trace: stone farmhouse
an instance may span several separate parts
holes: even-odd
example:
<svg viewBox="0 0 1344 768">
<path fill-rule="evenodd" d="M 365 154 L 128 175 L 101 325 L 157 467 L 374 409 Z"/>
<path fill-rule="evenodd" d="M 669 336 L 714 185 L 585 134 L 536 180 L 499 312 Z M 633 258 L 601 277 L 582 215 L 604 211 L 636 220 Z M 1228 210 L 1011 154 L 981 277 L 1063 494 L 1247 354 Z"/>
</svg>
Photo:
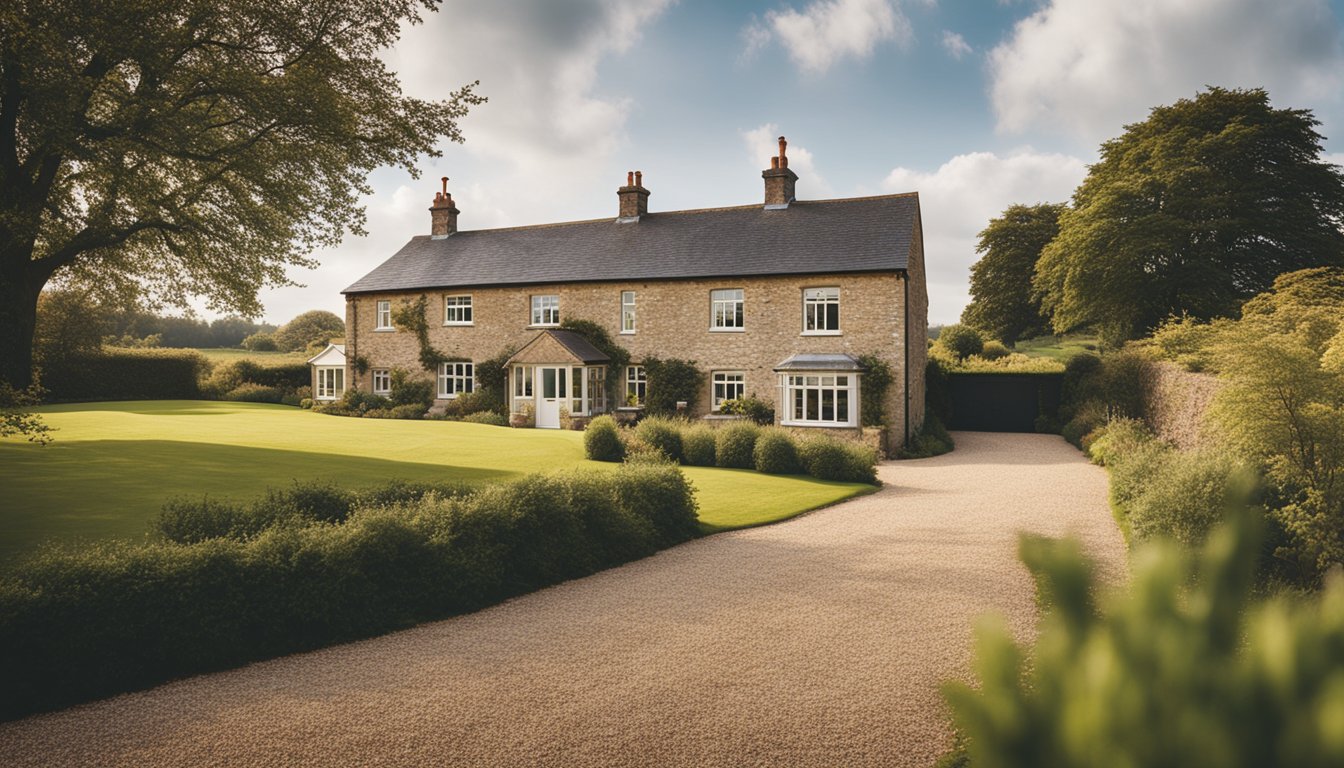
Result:
<svg viewBox="0 0 1344 768">
<path fill-rule="evenodd" d="M 764 172 L 764 202 L 736 207 L 651 213 L 641 173 L 632 172 L 617 193 L 620 207 L 615 218 L 485 230 L 458 230 L 459 211 L 445 185 L 431 206 L 431 233 L 413 237 L 400 251 L 346 289 L 346 344 L 313 358 L 316 398 L 337 399 L 347 386 L 383 393 L 389 392 L 393 369 L 420 372 L 418 333 L 393 324 L 394 308 L 427 296 L 431 346 L 457 362 L 440 363 L 434 379 L 441 403 L 476 388 L 475 364 L 510 348 L 518 350 L 508 362 L 508 397 L 515 422 L 557 429 L 564 417 L 579 424 L 599 413 L 637 414 L 649 387 L 641 361 L 648 357 L 690 359 L 707 376 L 691 418 L 715 418 L 724 400 L 753 395 L 773 402 L 778 423 L 791 427 L 859 431 L 862 369 L 856 357 L 875 354 L 887 363 L 893 376 L 880 407 L 891 445 L 908 440 L 923 424 L 927 302 L 918 193 L 817 201 L 795 199 L 796 174 L 788 167 L 785 138 L 779 138 L 779 153 Z M 631 364 L 610 381 L 606 356 L 579 334 L 560 328 L 563 319 L 597 322 L 630 354 Z"/>
</svg>

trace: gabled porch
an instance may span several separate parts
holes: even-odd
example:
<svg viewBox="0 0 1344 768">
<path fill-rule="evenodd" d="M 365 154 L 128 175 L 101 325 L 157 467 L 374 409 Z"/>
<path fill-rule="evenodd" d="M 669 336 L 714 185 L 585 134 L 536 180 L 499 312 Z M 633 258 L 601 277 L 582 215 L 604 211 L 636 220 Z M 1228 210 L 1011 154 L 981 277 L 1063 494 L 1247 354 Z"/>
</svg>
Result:
<svg viewBox="0 0 1344 768">
<path fill-rule="evenodd" d="M 534 426 L 538 428 L 560 428 L 564 426 L 582 426 L 593 416 L 608 412 L 606 381 L 608 357 L 576 332 L 560 329 L 548 329 L 541 332 L 507 361 L 510 419 L 512 426 Z"/>
</svg>

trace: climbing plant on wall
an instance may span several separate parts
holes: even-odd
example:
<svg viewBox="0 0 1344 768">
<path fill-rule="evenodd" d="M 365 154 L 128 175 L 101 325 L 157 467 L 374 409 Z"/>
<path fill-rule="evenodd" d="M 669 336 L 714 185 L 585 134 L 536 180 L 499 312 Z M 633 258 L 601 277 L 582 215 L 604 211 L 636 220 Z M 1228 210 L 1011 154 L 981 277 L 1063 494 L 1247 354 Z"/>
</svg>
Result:
<svg viewBox="0 0 1344 768">
<path fill-rule="evenodd" d="M 402 303 L 393 310 L 393 321 L 399 327 L 415 333 L 419 344 L 419 361 L 423 369 L 432 373 L 437 372 L 440 364 L 447 362 L 469 362 L 467 358 L 449 356 L 434 348 L 429 340 L 428 305 L 428 297 L 423 294 L 415 301 Z"/>
</svg>

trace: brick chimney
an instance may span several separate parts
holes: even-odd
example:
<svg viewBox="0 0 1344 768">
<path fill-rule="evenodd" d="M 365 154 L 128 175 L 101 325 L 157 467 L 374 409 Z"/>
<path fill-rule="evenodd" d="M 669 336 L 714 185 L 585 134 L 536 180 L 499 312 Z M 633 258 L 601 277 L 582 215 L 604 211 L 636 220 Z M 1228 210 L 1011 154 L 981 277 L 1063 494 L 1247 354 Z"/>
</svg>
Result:
<svg viewBox="0 0 1344 768">
<path fill-rule="evenodd" d="M 436 237 L 447 237 L 457 231 L 457 218 L 459 211 L 455 206 L 450 193 L 446 189 L 446 185 L 449 178 L 445 176 L 441 178 L 442 184 L 442 191 L 435 194 L 433 205 L 429 209 L 431 213 L 431 236 Z"/>
<path fill-rule="evenodd" d="M 641 217 L 647 213 L 647 200 L 651 192 L 642 185 L 642 171 L 633 171 L 627 173 L 627 185 L 618 188 L 619 210 L 617 221 L 623 223 L 637 222 Z"/>
<path fill-rule="evenodd" d="M 795 200 L 795 183 L 798 179 L 797 175 L 788 168 L 788 159 L 786 153 L 787 142 L 784 136 L 778 138 L 779 150 L 779 156 L 771 158 L 771 167 L 762 172 L 765 188 L 765 206 L 766 210 L 785 209 Z"/>
</svg>

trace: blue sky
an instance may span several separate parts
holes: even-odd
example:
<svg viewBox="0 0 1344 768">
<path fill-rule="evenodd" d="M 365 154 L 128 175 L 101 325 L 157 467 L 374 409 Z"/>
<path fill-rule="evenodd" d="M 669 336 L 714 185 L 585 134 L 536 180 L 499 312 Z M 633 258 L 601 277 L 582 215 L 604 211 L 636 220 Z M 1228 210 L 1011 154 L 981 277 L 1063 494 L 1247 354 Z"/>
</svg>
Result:
<svg viewBox="0 0 1344 768">
<path fill-rule="evenodd" d="M 475 79 L 489 100 L 463 122 L 466 144 L 444 146 L 444 157 L 423 162 L 419 181 L 391 168 L 373 173 L 366 237 L 347 237 L 340 247 L 315 254 L 323 266 L 290 274 L 301 286 L 264 291 L 267 318 L 278 323 L 310 307 L 344 312 L 340 290 L 396 251 L 410 236 L 429 232 L 428 207 L 441 175 L 450 176 L 463 230 L 613 216 L 625 170 L 642 169 L 652 211 L 754 203 L 763 197 L 759 171 L 766 167 L 777 135 L 787 135 L 801 200 L 920 191 L 930 280 L 931 322 L 954 322 L 961 312 L 977 232 L 1007 204 L 1065 200 L 1095 159 L 1098 145 L 1157 105 L 1194 94 L 1205 85 L 1267 87 L 1276 105 L 1314 110 L 1332 160 L 1344 162 L 1344 0 L 772 0 L 760 2 L 557 0 L 448 1 L 385 55 L 410 94 L 438 98 Z"/>
</svg>

